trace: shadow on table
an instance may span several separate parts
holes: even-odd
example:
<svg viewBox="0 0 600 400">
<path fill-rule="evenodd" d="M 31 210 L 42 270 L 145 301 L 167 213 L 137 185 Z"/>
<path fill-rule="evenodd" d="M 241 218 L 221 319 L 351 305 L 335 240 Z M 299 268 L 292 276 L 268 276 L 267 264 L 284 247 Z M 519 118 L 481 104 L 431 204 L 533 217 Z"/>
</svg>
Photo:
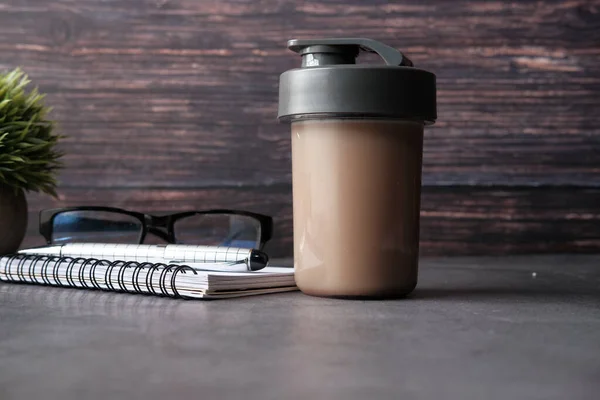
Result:
<svg viewBox="0 0 600 400">
<path fill-rule="evenodd" d="M 31 306 L 38 306 L 47 309 L 49 313 L 54 312 L 65 312 L 74 317 L 98 314 L 116 316 L 125 316 L 132 319 L 141 314 L 154 314 L 167 319 L 186 308 L 191 302 L 172 298 L 146 295 L 110 292 L 97 290 L 89 290 L 39 285 L 31 285 L 15 283 L 3 284 L 0 288 L 0 294 L 4 303 L 12 303 Z"/>
</svg>

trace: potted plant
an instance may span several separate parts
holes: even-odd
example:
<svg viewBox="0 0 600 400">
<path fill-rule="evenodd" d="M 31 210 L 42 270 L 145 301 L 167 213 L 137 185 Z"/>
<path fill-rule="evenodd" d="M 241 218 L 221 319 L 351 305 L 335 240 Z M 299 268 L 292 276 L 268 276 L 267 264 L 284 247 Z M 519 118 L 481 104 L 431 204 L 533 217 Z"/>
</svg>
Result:
<svg viewBox="0 0 600 400">
<path fill-rule="evenodd" d="M 29 92 L 25 90 L 30 81 L 25 73 L 18 68 L 10 72 L 0 75 L 0 254 L 8 254 L 16 251 L 23 239 L 27 225 L 27 203 L 24 191 L 44 192 L 56 198 L 56 172 L 60 165 L 59 159 L 62 155 L 54 147 L 61 136 L 54 134 L 54 123 L 46 118 L 50 109 L 43 104 L 44 96 L 35 88 Z"/>
</svg>

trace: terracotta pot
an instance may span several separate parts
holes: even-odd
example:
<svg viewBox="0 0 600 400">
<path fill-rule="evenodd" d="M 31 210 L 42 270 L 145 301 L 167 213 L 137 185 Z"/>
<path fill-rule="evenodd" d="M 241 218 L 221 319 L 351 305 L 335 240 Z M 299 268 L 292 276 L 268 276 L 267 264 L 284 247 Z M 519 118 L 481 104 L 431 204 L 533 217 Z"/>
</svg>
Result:
<svg viewBox="0 0 600 400">
<path fill-rule="evenodd" d="M 22 189 L 15 193 L 14 189 L 3 184 L 0 184 L 0 255 L 13 253 L 17 251 L 25 235 L 28 218 L 26 197 Z"/>
</svg>

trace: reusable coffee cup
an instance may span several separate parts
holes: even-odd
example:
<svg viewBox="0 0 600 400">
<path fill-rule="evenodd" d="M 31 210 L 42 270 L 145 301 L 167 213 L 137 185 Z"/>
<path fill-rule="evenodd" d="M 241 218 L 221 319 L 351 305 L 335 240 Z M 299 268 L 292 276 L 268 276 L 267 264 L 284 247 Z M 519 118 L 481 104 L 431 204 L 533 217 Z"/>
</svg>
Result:
<svg viewBox="0 0 600 400">
<path fill-rule="evenodd" d="M 288 48 L 302 56 L 302 67 L 284 72 L 280 78 L 278 119 L 291 123 L 294 243 L 294 265 L 297 284 L 305 294 L 332 297 L 367 297 L 380 298 L 404 296 L 412 291 L 417 284 L 419 239 L 419 219 L 424 126 L 436 121 L 436 82 L 434 74 L 414 67 L 411 61 L 395 49 L 376 41 L 362 38 L 294 40 L 288 41 Z M 384 60 L 385 65 L 355 63 L 360 51 L 375 52 Z"/>
</svg>

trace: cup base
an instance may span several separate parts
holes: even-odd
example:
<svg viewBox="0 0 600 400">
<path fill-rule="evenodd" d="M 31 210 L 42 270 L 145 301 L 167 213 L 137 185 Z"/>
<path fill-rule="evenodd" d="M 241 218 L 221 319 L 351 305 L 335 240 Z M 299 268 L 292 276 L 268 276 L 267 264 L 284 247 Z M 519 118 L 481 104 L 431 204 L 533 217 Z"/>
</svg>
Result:
<svg viewBox="0 0 600 400">
<path fill-rule="evenodd" d="M 300 290 L 305 294 L 314 297 L 330 298 L 334 299 L 349 300 L 392 300 L 407 299 L 417 286 L 417 282 L 415 282 L 403 289 L 386 290 L 378 292 L 373 292 L 371 291 L 363 293 L 352 293 L 350 294 L 338 293 L 303 287 L 299 285 Z"/>
</svg>

